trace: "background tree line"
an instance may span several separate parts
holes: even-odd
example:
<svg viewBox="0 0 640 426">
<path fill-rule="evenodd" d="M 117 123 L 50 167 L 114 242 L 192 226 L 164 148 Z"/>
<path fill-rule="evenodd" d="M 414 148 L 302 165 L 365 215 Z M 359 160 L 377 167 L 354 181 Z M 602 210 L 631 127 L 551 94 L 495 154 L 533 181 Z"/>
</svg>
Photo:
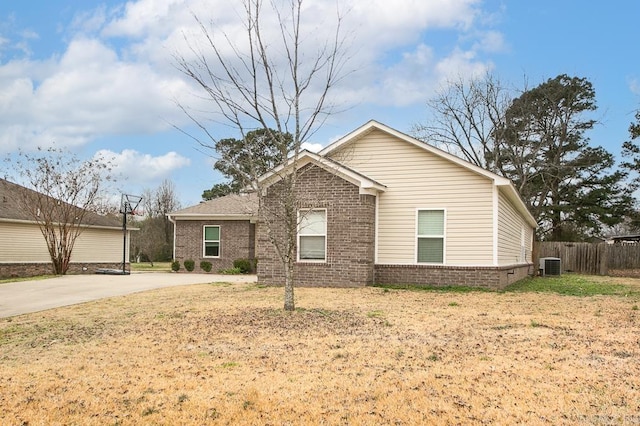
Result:
<svg viewBox="0 0 640 426">
<path fill-rule="evenodd" d="M 639 123 L 630 125 L 631 141 L 623 143 L 623 154 L 631 159 L 623 163 L 621 169 L 616 169 L 613 155 L 600 146 L 591 146 L 587 133 L 597 123 L 593 117 L 597 107 L 593 85 L 586 79 L 563 74 L 545 81 L 534 88 L 523 90 L 516 96 L 493 75 L 488 74 L 470 81 L 457 80 L 428 101 L 429 120 L 415 127 L 414 134 L 419 138 L 511 180 L 539 225 L 537 235 L 540 240 L 577 241 L 600 235 L 609 228 L 625 224 L 628 230 L 638 229 L 633 192 L 638 187 L 638 176 L 629 182 L 630 173 L 640 171 L 640 149 L 635 142 L 640 134 Z M 640 123 L 640 114 L 635 117 Z"/>
<path fill-rule="evenodd" d="M 180 209 L 181 207 L 174 183 L 166 178 L 156 189 L 145 189 L 142 194 L 143 212 L 142 216 L 136 216 L 132 225 L 140 229 L 136 232 L 131 233 L 131 261 L 138 262 L 160 262 L 172 260 L 174 235 L 173 230 L 173 224 L 169 221 L 167 214 Z"/>
<path fill-rule="evenodd" d="M 537 235 L 540 240 L 577 241 L 600 235 L 610 229 L 633 231 L 639 228 L 633 193 L 640 184 L 640 146 L 636 143 L 640 137 L 640 111 L 630 127 L 631 140 L 623 143 L 622 153 L 627 159 L 617 170 L 613 155 L 601 146 L 591 147 L 588 132 L 597 123 L 593 116 L 597 108 L 594 88 L 587 79 L 563 74 L 547 80 L 535 87 L 518 92 L 507 88 L 493 75 L 487 75 L 467 81 L 461 79 L 451 83 L 427 102 L 429 120 L 414 127 L 414 136 L 511 180 L 539 225 Z M 256 177 L 287 159 L 282 149 L 276 150 L 270 136 L 277 131 L 256 130 L 248 133 L 244 139 L 221 139 L 214 146 L 218 159 L 213 167 L 229 180 L 203 192 L 203 199 L 207 200 L 239 191 L 250 184 L 249 176 Z"/>
</svg>

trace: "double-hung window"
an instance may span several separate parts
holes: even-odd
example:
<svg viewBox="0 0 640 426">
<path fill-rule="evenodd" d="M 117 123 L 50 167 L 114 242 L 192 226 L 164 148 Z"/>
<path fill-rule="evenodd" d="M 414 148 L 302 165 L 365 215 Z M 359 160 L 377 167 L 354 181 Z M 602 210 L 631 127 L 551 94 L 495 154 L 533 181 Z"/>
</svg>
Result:
<svg viewBox="0 0 640 426">
<path fill-rule="evenodd" d="M 445 239 L 445 211 L 441 209 L 430 209 L 428 210 L 418 210 L 417 215 L 417 263 L 444 263 Z"/>
<path fill-rule="evenodd" d="M 317 209 L 315 210 L 300 210 L 298 216 L 298 260 L 303 261 L 326 261 L 326 224 L 327 212 L 323 209 Z"/>
<path fill-rule="evenodd" d="M 220 257 L 220 226 L 204 226 L 203 233 L 203 257 Z"/>
</svg>

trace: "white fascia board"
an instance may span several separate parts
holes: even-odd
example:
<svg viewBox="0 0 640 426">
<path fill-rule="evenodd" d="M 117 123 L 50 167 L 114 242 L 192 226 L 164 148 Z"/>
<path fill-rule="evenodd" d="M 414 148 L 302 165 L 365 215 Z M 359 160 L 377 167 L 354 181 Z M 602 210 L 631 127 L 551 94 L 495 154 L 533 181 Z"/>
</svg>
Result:
<svg viewBox="0 0 640 426">
<path fill-rule="evenodd" d="M 317 154 L 304 150 L 299 153 L 297 161 L 294 160 L 294 157 L 290 157 L 287 162 L 265 175 L 261 179 L 264 188 L 269 186 L 279 180 L 283 174 L 291 173 L 294 167 L 297 170 L 307 165 L 312 163 L 322 168 L 328 172 L 336 175 L 359 187 L 361 194 L 367 194 L 376 195 L 377 193 L 386 191 L 386 187 L 351 170 L 333 161 L 328 160 Z"/>
<path fill-rule="evenodd" d="M 504 192 L 507 197 L 514 205 L 518 211 L 526 221 L 529 225 L 536 229 L 538 226 L 537 222 L 524 203 L 524 202 L 517 191 L 511 183 L 507 179 L 507 184 L 500 185 L 496 184 L 499 188 L 504 190 Z"/>
<path fill-rule="evenodd" d="M 258 217 L 254 215 L 245 215 L 241 214 L 229 215 L 202 214 L 201 214 L 176 214 L 172 215 L 167 215 L 170 221 L 185 221 L 208 220 L 227 220 L 231 221 L 242 220 L 248 220 L 253 221 Z"/>
<path fill-rule="evenodd" d="M 117 230 L 122 231 L 122 227 L 120 226 L 93 225 L 80 224 L 76 224 L 75 227 L 81 228 L 94 229 Z M 17 219 L 12 219 L 0 218 L 0 222 L 8 223 L 27 224 L 31 225 L 40 226 L 37 221 Z M 57 226 L 61 223 L 56 222 L 52 222 L 52 226 Z M 139 230 L 139 228 L 133 228 L 127 227 L 127 229 L 134 230 Z"/>
<path fill-rule="evenodd" d="M 329 145 L 319 152 L 319 155 L 324 156 L 336 150 L 342 146 L 358 139 L 373 130 L 378 129 L 395 137 L 440 157 L 459 165 L 475 173 L 496 181 L 497 184 L 505 184 L 502 182 L 509 182 L 509 180 L 494 173 L 486 170 L 461 158 L 428 144 L 376 121 L 371 120 L 362 126 Z"/>
</svg>

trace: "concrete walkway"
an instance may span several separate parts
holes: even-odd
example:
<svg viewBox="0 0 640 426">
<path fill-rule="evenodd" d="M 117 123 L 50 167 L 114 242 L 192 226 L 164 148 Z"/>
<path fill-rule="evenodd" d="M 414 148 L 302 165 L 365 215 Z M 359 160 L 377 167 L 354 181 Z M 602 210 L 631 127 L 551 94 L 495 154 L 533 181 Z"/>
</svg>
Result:
<svg viewBox="0 0 640 426">
<path fill-rule="evenodd" d="M 69 275 L 39 280 L 15 282 L 0 284 L 0 317 L 7 317 L 81 303 L 94 300 L 160 288 L 183 285 L 219 282 L 256 282 L 256 275 L 226 275 L 183 273 L 155 273 L 134 273 L 130 275 Z"/>
</svg>

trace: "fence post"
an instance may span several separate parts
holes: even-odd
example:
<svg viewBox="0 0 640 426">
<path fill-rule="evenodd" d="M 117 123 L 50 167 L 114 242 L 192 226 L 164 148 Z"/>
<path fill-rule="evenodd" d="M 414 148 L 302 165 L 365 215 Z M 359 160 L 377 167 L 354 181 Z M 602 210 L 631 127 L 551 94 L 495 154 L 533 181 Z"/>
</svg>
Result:
<svg viewBox="0 0 640 426">
<path fill-rule="evenodd" d="M 599 272 L 598 270 L 599 275 L 608 275 L 609 256 L 610 252 L 609 248 L 607 243 L 598 243 L 599 261 Z"/>
</svg>

